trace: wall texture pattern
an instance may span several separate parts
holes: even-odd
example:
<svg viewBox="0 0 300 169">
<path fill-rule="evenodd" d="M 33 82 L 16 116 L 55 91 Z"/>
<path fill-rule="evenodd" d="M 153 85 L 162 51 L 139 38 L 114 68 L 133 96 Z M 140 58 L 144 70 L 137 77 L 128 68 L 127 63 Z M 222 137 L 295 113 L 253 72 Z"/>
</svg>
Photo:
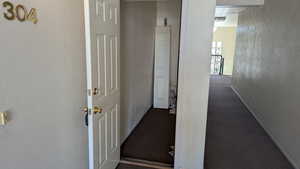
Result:
<svg viewBox="0 0 300 169">
<path fill-rule="evenodd" d="M 124 141 L 141 119 L 153 103 L 153 79 L 154 47 L 156 19 L 156 2 L 122 2 L 121 5 L 121 141 Z"/>
<path fill-rule="evenodd" d="M 79 0 L 44 0 L 42 1 L 30 0 L 19 1 L 11 0 L 17 4 L 21 3 L 29 8 L 37 8 L 39 22 L 35 25 L 30 22 L 8 21 L 4 19 L 2 14 L 5 8 L 2 8 L 2 0 L 1 0 L 0 17 L 0 48 L 1 52 L 0 57 L 0 111 L 8 111 L 10 122 L 5 126 L 0 128 L 0 169 L 84 169 L 88 168 L 88 156 L 87 129 L 84 124 L 84 115 L 81 111 L 86 102 L 86 93 L 84 39 L 83 1 Z"/>
<path fill-rule="evenodd" d="M 184 0 L 182 4 L 182 22 L 180 52 L 178 94 L 176 125 L 176 140 L 175 169 L 204 169 L 204 157 L 207 115 L 208 99 L 209 85 L 210 63 L 211 58 L 210 56 L 213 31 L 215 8 L 216 4 L 216 0 Z"/>
<path fill-rule="evenodd" d="M 237 33 L 237 45 L 233 76 L 233 86 L 238 92 L 257 118 L 290 160 L 296 167 L 300 168 L 300 129 L 299 125 L 300 115 L 299 106 L 300 88 L 300 77 L 299 73 L 300 69 L 300 40 L 300 16 L 299 11 L 300 1 L 296 0 L 289 0 L 285 1 L 279 0 L 266 0 L 264 7 L 254 8 L 249 8 L 240 15 Z"/>
</svg>

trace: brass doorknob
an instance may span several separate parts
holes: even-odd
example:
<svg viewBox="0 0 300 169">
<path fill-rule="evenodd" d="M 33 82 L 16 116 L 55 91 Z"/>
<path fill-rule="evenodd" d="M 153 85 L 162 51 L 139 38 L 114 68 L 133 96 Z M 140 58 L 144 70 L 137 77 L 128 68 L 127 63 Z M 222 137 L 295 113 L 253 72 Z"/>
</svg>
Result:
<svg viewBox="0 0 300 169">
<path fill-rule="evenodd" d="M 82 110 L 83 113 L 88 113 L 89 110 L 88 107 L 84 107 Z"/>
<path fill-rule="evenodd" d="M 93 113 L 95 114 L 100 113 L 98 114 L 102 113 L 102 108 L 98 107 L 99 106 L 94 106 L 93 109 Z"/>
<path fill-rule="evenodd" d="M 6 112 L 0 112 L 0 127 L 2 125 L 6 125 L 8 121 L 8 117 Z"/>
</svg>

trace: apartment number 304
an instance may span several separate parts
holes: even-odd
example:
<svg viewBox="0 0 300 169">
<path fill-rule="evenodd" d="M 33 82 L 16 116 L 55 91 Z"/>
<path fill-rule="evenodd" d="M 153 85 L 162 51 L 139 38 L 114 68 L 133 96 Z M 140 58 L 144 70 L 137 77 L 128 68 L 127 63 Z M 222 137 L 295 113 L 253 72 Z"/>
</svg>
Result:
<svg viewBox="0 0 300 169">
<path fill-rule="evenodd" d="M 24 22 L 26 21 L 33 22 L 31 23 L 37 24 L 38 20 L 37 16 L 37 12 L 35 8 L 30 8 L 32 9 L 28 10 L 27 9 L 24 5 L 18 4 L 14 5 L 16 4 L 11 3 L 13 2 L 6 1 L 2 3 L 2 7 L 4 8 L 3 17 L 6 19 L 10 21 L 17 20 L 20 22 Z"/>
</svg>

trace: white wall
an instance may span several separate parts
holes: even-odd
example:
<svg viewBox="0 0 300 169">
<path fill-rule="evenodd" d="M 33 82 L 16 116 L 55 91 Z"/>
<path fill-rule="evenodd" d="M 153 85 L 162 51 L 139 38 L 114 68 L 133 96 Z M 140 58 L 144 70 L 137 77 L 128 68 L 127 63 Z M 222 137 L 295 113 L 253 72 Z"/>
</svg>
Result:
<svg viewBox="0 0 300 169">
<path fill-rule="evenodd" d="M 206 130 L 209 82 L 210 66 L 210 58 L 214 18 L 214 13 L 216 1 L 214 0 L 183 0 L 183 11 L 181 37 L 181 48 L 179 70 L 179 83 L 178 104 L 177 115 L 176 140 L 175 169 L 203 169 L 204 159 L 204 153 Z"/>
<path fill-rule="evenodd" d="M 153 104 L 153 74 L 154 52 L 154 44 L 156 20 L 156 2 L 122 2 L 121 5 L 121 139 L 123 142 L 130 133 L 139 122 L 144 115 Z"/>
<path fill-rule="evenodd" d="M 300 18 L 299 11 L 300 1 L 266 0 L 264 7 L 248 9 L 240 14 L 238 31 L 237 36 L 237 46 L 235 63 L 233 77 L 233 86 L 238 92 L 257 118 L 294 165 L 299 169 L 300 167 L 300 131 L 299 122 L 300 116 L 299 107 L 300 89 L 299 91 L 300 81 L 300 56 L 300 45 L 299 41 L 300 37 Z"/>
<path fill-rule="evenodd" d="M 179 47 L 180 27 L 181 6 L 181 0 L 171 0 L 167 1 L 163 1 L 157 2 L 157 25 L 159 26 L 163 26 L 164 24 L 164 19 L 167 18 L 168 20 L 168 24 L 171 28 L 171 48 L 170 69 L 170 85 L 174 88 L 178 87 L 177 86 L 177 75 L 178 65 Z"/>
<path fill-rule="evenodd" d="M 35 25 L 31 23 L 21 23 L 17 21 L 8 21 L 3 18 L 3 8 L 0 8 L 0 44 L 1 48 L 0 53 L 0 111 L 8 111 L 10 120 L 7 126 L 0 128 L 0 169 L 85 169 L 88 167 L 87 142 L 87 129 L 84 125 L 81 107 L 85 105 L 84 38 L 83 1 L 79 0 L 45 0 L 41 1 L 31 0 L 25 0 L 21 1 L 13 0 L 14 2 L 23 4 L 28 7 L 36 7 L 38 11 L 39 24 Z"/>
</svg>

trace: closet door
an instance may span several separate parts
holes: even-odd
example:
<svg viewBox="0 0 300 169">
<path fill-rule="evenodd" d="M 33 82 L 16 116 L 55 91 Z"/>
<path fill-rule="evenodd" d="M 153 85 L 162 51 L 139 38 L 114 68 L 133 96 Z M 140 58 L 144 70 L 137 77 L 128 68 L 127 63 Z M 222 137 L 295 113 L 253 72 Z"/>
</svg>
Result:
<svg viewBox="0 0 300 169">
<path fill-rule="evenodd" d="M 155 56 L 154 87 L 154 108 L 168 109 L 169 107 L 169 88 L 170 70 L 170 66 L 171 36 L 171 32 L 170 27 L 157 27 L 156 29 L 155 46 Z"/>
</svg>

